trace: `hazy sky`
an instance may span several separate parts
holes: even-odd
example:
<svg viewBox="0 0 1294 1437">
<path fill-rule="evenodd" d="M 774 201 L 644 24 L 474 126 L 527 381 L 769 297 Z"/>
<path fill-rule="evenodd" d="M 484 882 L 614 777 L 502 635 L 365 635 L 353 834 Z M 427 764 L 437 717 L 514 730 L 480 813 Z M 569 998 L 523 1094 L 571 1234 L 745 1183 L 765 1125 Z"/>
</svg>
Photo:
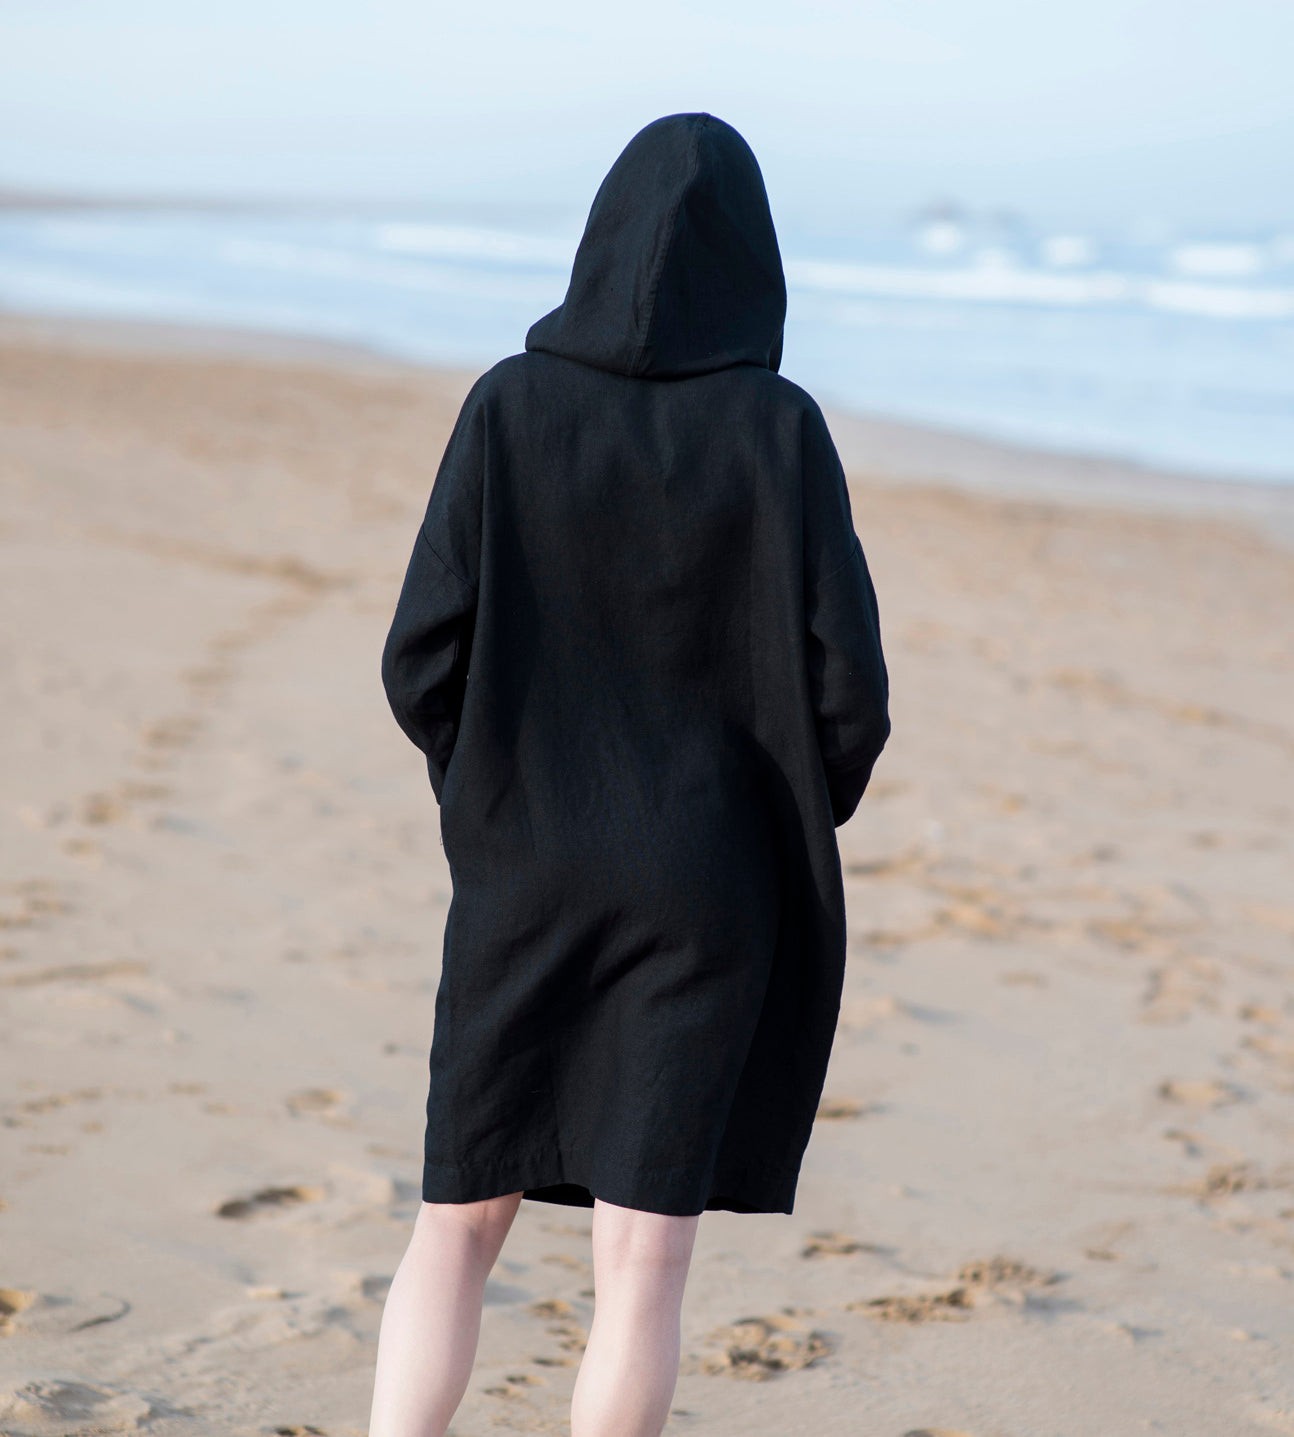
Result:
<svg viewBox="0 0 1294 1437">
<path fill-rule="evenodd" d="M 1294 223 L 1294 0 L 915 0 L 633 4 L 320 0 L 223 0 L 202 10 L 166 0 L 0 0 L 0 184 L 119 191 L 552 203 L 582 212 L 614 155 L 643 122 L 678 109 L 707 109 L 738 125 L 760 156 L 780 222 L 830 226 L 863 215 L 893 214 L 943 196 L 1075 222 L 1163 221 L 1221 231 Z"/>
</svg>

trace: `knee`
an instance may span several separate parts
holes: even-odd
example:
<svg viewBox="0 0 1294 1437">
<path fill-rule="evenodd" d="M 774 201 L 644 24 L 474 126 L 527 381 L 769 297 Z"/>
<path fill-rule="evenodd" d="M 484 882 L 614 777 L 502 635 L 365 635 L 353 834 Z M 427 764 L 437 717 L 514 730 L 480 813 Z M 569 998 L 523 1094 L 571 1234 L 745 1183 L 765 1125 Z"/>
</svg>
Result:
<svg viewBox="0 0 1294 1437">
<path fill-rule="evenodd" d="M 627 1243 L 615 1245 L 595 1252 L 595 1262 L 599 1274 L 622 1282 L 654 1284 L 679 1282 L 685 1278 L 690 1265 L 690 1252 L 673 1245 Z"/>
<path fill-rule="evenodd" d="M 677 1218 L 654 1214 L 622 1211 L 607 1215 L 602 1225 L 595 1223 L 594 1238 L 595 1263 L 600 1271 L 630 1278 L 637 1276 L 653 1281 L 676 1281 L 685 1276 L 689 1267 L 697 1223 L 697 1218 Z"/>
<path fill-rule="evenodd" d="M 447 1237 L 475 1248 L 497 1248 L 505 1237 L 518 1207 L 521 1193 L 467 1203 L 422 1203 L 415 1223 L 415 1234 L 433 1234 L 442 1239 Z"/>
</svg>

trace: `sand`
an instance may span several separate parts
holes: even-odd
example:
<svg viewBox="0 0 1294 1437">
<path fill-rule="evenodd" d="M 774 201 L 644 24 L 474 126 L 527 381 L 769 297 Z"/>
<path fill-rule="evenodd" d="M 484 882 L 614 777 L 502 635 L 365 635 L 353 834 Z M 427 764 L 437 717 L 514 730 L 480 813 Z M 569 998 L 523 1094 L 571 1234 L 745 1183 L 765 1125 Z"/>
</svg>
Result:
<svg viewBox="0 0 1294 1437">
<path fill-rule="evenodd" d="M 1223 1437 L 1294 1432 L 1294 866 L 1291 862 L 1294 748 L 1294 553 L 1277 539 L 1281 502 L 1121 471 L 1091 505 L 1065 462 L 842 419 L 857 520 L 876 579 L 892 676 L 894 734 L 859 813 L 841 833 L 852 937 L 841 1029 L 794 1216 L 706 1215 L 684 1312 L 684 1360 L 671 1434 L 1029 1437 Z M 363 1433 L 381 1301 L 417 1206 L 425 1067 L 449 881 L 421 760 L 389 719 L 378 676 L 379 649 L 446 432 L 470 379 L 321 351 L 134 330 L 9 322 L 0 329 L 0 695 L 7 739 L 0 751 L 0 1433 Z M 587 1211 L 525 1203 L 488 1290 L 479 1364 L 454 1432 L 561 1432 L 591 1297 Z"/>
</svg>

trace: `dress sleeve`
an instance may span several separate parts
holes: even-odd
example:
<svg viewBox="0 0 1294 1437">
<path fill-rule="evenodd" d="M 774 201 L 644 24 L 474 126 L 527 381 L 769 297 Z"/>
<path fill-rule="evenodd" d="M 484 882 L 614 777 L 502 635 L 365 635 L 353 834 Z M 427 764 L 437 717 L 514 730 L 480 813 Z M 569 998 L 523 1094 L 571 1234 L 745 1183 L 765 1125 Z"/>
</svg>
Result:
<svg viewBox="0 0 1294 1437">
<path fill-rule="evenodd" d="M 835 825 L 842 825 L 855 811 L 890 732 L 887 672 L 882 650 L 876 597 L 860 541 L 854 530 L 848 490 L 840 460 L 822 415 L 816 409 L 807 414 L 803 438 L 804 556 L 808 675 L 817 733 Z"/>
<path fill-rule="evenodd" d="M 481 537 L 481 510 L 485 457 L 485 415 L 482 397 L 483 380 L 477 382 L 464 402 L 437 472 L 425 516 L 417 535 L 382 657 L 382 679 L 393 714 L 406 735 L 426 756 L 431 783 L 438 801 L 457 735 L 466 687 L 479 580 Z"/>
</svg>

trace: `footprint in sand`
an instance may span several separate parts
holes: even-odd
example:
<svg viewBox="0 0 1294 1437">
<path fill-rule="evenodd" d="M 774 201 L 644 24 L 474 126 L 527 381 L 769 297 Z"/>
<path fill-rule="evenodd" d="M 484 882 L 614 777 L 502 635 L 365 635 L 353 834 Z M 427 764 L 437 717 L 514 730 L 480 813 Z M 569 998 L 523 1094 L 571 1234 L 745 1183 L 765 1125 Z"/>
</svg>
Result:
<svg viewBox="0 0 1294 1437">
<path fill-rule="evenodd" d="M 1246 1036 L 1241 1043 L 1241 1047 L 1255 1054 L 1262 1060 L 1288 1070 L 1294 1069 L 1294 1043 L 1270 1032 Z"/>
<path fill-rule="evenodd" d="M 534 1374 L 526 1373 L 513 1373 L 505 1376 L 504 1380 L 505 1386 L 494 1386 L 483 1389 L 486 1395 L 501 1397 L 515 1397 L 519 1395 L 521 1390 L 527 1387 L 544 1385 L 544 1379 Z"/>
<path fill-rule="evenodd" d="M 964 898 L 938 910 L 933 917 L 936 930 L 969 936 L 976 939 L 1004 939 L 1018 936 L 1029 921 L 1026 916 L 1014 910 L 1004 895 L 993 894 L 990 899 L 978 896 Z"/>
<path fill-rule="evenodd" d="M 1270 1026 L 1279 1025 L 1282 1019 L 1280 1011 L 1268 1005 L 1257 1003 L 1249 1003 L 1240 1007 L 1238 1011 L 1238 1017 L 1244 1021 Z"/>
<path fill-rule="evenodd" d="M 940 1427 L 938 1428 L 929 1428 L 911 1429 L 902 1435 L 904 1437 L 971 1437 L 973 1435 L 961 1429 L 951 1429 Z"/>
<path fill-rule="evenodd" d="M 326 1195 L 323 1188 L 304 1185 L 269 1186 L 246 1198 L 229 1199 L 216 1208 L 216 1215 L 225 1219 L 245 1220 L 270 1212 L 322 1200 Z"/>
<path fill-rule="evenodd" d="M 32 1305 L 38 1296 L 35 1292 L 21 1289 L 9 1288 L 0 1288 L 0 1335 L 8 1334 L 14 1330 L 14 1318 Z"/>
<path fill-rule="evenodd" d="M 88 1307 L 92 1308 L 87 1315 L 74 1322 L 67 1330 L 74 1333 L 106 1325 L 122 1319 L 132 1311 L 132 1305 L 127 1299 L 104 1293 L 91 1300 L 83 1301 L 80 1305 L 82 1312 Z"/>
<path fill-rule="evenodd" d="M 91 793 L 82 799 L 80 807 L 81 822 L 90 826 L 106 826 L 120 822 L 128 817 L 134 804 L 144 802 L 157 802 L 169 796 L 170 788 L 161 784 L 130 781 L 119 785 L 111 790 Z"/>
<path fill-rule="evenodd" d="M 0 1421 L 10 1430 L 28 1437 L 61 1437 L 70 1432 L 88 1432 L 101 1433 L 137 1430 L 147 1422 L 152 1412 L 150 1403 L 137 1395 L 69 1379 L 54 1378 L 33 1381 L 0 1396 Z"/>
<path fill-rule="evenodd" d="M 1104 1262 L 1117 1262 L 1122 1260 L 1123 1254 L 1121 1249 L 1125 1241 L 1135 1233 L 1136 1225 L 1128 1220 L 1116 1220 L 1099 1224 L 1088 1231 L 1089 1245 L 1083 1249 L 1083 1254 L 1088 1260 Z"/>
<path fill-rule="evenodd" d="M 28 1114 L 37 1115 L 47 1113 L 78 1103 L 99 1101 L 103 1096 L 103 1090 L 99 1088 L 81 1088 L 69 1092 L 49 1093 L 37 1098 L 28 1099 L 18 1104 L 19 1110 Z"/>
<path fill-rule="evenodd" d="M 346 1100 L 346 1095 L 335 1089 L 323 1087 L 314 1087 L 301 1090 L 290 1095 L 285 1100 L 286 1106 L 293 1115 L 298 1117 L 317 1116 L 325 1119 L 335 1117 L 339 1109 Z"/>
<path fill-rule="evenodd" d="M 393 1279 L 391 1275 L 365 1275 L 360 1282 L 360 1291 L 363 1298 L 369 1301 L 380 1303 L 384 1303 L 388 1294 Z"/>
<path fill-rule="evenodd" d="M 327 1437 L 326 1430 L 309 1424 L 290 1424 L 273 1427 L 273 1431 L 277 1437 Z"/>
<path fill-rule="evenodd" d="M 919 1296 L 888 1296 L 845 1305 L 847 1311 L 863 1310 L 880 1320 L 897 1323 L 918 1324 L 934 1321 L 964 1321 L 974 1301 L 966 1288 L 956 1288 L 941 1293 Z"/>
<path fill-rule="evenodd" d="M 15 884 L 0 885 L 0 929 L 16 930 L 34 928 L 44 919 L 72 912 L 72 904 L 61 896 L 58 885 L 54 880 L 34 879 Z"/>
<path fill-rule="evenodd" d="M 110 793 L 99 792 L 90 795 L 83 799 L 81 817 L 83 822 L 89 825 L 99 826 L 115 823 L 123 819 L 127 813 L 127 806 L 118 796 Z"/>
<path fill-rule="evenodd" d="M 1209 1201 L 1230 1196 L 1238 1193 L 1288 1188 L 1294 1185 L 1294 1173 L 1287 1169 L 1269 1174 L 1263 1173 L 1256 1164 L 1248 1161 L 1214 1163 L 1202 1178 L 1174 1190 Z"/>
<path fill-rule="evenodd" d="M 576 1311 L 571 1304 L 561 1299 L 548 1299 L 533 1303 L 527 1309 L 530 1315 L 548 1322 L 545 1330 L 549 1335 L 558 1339 L 557 1345 L 560 1350 L 566 1352 L 582 1352 L 587 1342 L 587 1332 L 575 1321 Z"/>
<path fill-rule="evenodd" d="M 957 1274 L 958 1280 L 972 1287 L 985 1290 L 994 1289 L 1021 1289 L 1055 1284 L 1062 1280 L 1060 1275 L 1052 1272 L 1044 1272 L 1016 1260 L 999 1256 L 983 1261 L 973 1261 L 962 1265 Z"/>
<path fill-rule="evenodd" d="M 865 1243 L 836 1232 L 817 1232 L 810 1235 L 810 1239 L 799 1255 L 805 1258 L 813 1258 L 827 1256 L 844 1256 L 862 1252 L 871 1253 L 881 1253 L 883 1249 L 874 1244 Z"/>
<path fill-rule="evenodd" d="M 51 1293 L 41 1294 L 33 1291 L 0 1288 L 0 1337 L 10 1335 L 17 1330 L 42 1336 L 77 1333 L 116 1322 L 132 1312 L 132 1305 L 127 1299 L 105 1292 L 85 1294 Z"/>
<path fill-rule="evenodd" d="M 926 856 L 923 850 L 916 846 L 897 853 L 866 860 L 857 860 L 846 863 L 844 867 L 845 874 L 852 878 L 873 877 L 889 877 L 926 866 Z"/>
<path fill-rule="evenodd" d="M 585 1261 L 566 1253 L 552 1253 L 544 1256 L 540 1259 L 544 1264 L 562 1267 L 572 1271 L 585 1272 L 590 1270 L 590 1265 Z"/>
<path fill-rule="evenodd" d="M 1141 1004 L 1140 1021 L 1151 1024 L 1168 1025 L 1184 1023 L 1198 1010 L 1212 1012 L 1217 1011 L 1219 1004 L 1215 991 L 1221 981 L 1221 974 L 1217 966 L 1200 959 L 1190 959 L 1151 970 Z"/>
<path fill-rule="evenodd" d="M 1235 1085 L 1220 1079 L 1211 1079 L 1185 1080 L 1168 1079 L 1159 1084 L 1158 1095 L 1164 1100 L 1195 1107 L 1216 1107 L 1242 1101 L 1246 1094 Z"/>
<path fill-rule="evenodd" d="M 147 727 L 140 735 L 141 751 L 136 761 L 138 767 L 151 772 L 163 771 L 169 767 L 181 751 L 196 738 L 202 727 L 201 720 L 194 714 L 177 714 L 158 721 Z"/>
<path fill-rule="evenodd" d="M 52 983 L 100 982 L 116 978 L 146 976 L 150 970 L 147 963 L 131 960 L 111 960 L 103 962 L 75 963 L 63 964 L 48 968 L 4 975 L 0 980 L 0 987 L 28 987 Z"/>
<path fill-rule="evenodd" d="M 963 1321 L 972 1310 L 990 1298 L 1001 1298 L 1020 1305 L 1024 1302 L 1029 1290 L 1052 1285 L 1062 1280 L 1059 1274 L 1041 1271 L 1014 1259 L 995 1257 L 985 1261 L 974 1261 L 963 1264 L 957 1273 L 955 1286 L 932 1294 L 888 1296 L 847 1304 L 846 1310 L 868 1312 L 882 1321 L 917 1324 L 933 1321 Z"/>
<path fill-rule="evenodd" d="M 823 1332 L 808 1329 L 791 1314 L 778 1314 L 766 1317 L 749 1317 L 715 1330 L 705 1340 L 707 1345 L 718 1345 L 722 1350 L 712 1355 L 690 1358 L 685 1367 L 688 1372 L 727 1376 L 741 1380 L 766 1381 L 793 1371 L 810 1367 L 834 1351 L 834 1342 Z"/>
<path fill-rule="evenodd" d="M 848 1097 L 824 1097 L 820 1103 L 815 1116 L 815 1121 L 837 1121 L 857 1119 L 874 1110 L 873 1106 Z"/>
</svg>

